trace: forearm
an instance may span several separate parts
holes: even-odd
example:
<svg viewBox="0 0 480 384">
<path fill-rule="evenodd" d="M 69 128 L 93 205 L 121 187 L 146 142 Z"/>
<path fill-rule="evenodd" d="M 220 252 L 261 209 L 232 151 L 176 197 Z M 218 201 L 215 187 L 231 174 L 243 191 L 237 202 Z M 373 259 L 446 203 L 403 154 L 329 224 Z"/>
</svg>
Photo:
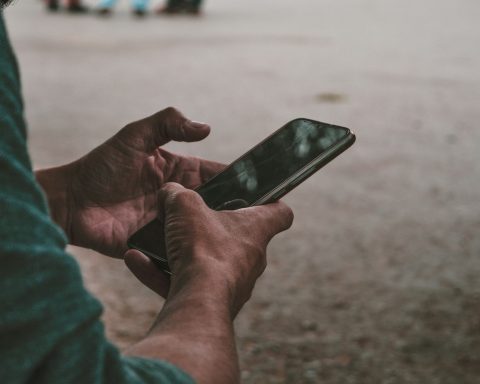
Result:
<svg viewBox="0 0 480 384">
<path fill-rule="evenodd" d="M 35 178 L 42 188 L 46 196 L 50 212 L 52 218 L 63 230 L 69 237 L 69 216 L 69 210 L 68 208 L 70 203 L 69 190 L 68 192 L 69 181 L 72 175 L 71 166 L 68 165 L 58 167 L 39 170 L 35 171 Z"/>
<path fill-rule="evenodd" d="M 173 285 L 168 298 L 155 324 L 147 337 L 126 352 L 131 355 L 154 358 L 171 362 L 187 372 L 200 383 L 239 383 L 239 372 L 230 302 L 228 295 L 228 289 L 221 283 L 213 283 L 199 276 L 196 282 L 190 281 L 178 289 Z"/>
</svg>

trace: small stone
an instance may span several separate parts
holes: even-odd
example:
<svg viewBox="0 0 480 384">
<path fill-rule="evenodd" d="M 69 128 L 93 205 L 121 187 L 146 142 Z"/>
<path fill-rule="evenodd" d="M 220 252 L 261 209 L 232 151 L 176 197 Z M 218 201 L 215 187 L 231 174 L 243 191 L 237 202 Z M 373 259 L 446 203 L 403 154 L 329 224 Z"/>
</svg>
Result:
<svg viewBox="0 0 480 384">
<path fill-rule="evenodd" d="M 333 92 L 325 92 L 316 95 L 316 99 L 318 102 L 327 103 L 339 103 L 345 101 L 346 97 L 344 94 Z"/>
<path fill-rule="evenodd" d="M 316 322 L 311 320 L 303 320 L 301 323 L 302 330 L 311 332 L 312 331 L 316 331 L 318 327 Z"/>
<path fill-rule="evenodd" d="M 241 377 L 242 381 L 245 380 L 247 380 L 251 375 L 250 371 L 246 370 L 242 370 L 241 373 Z"/>
<path fill-rule="evenodd" d="M 318 378 L 317 372 L 316 371 L 311 369 L 307 369 L 304 373 L 303 375 L 305 379 L 310 380 L 314 382 L 317 382 Z"/>
</svg>

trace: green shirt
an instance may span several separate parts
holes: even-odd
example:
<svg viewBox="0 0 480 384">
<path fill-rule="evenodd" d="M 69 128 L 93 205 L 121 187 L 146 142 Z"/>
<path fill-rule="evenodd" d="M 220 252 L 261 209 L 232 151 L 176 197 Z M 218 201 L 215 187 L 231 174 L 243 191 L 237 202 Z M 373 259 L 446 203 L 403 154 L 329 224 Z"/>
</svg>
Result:
<svg viewBox="0 0 480 384">
<path fill-rule="evenodd" d="M 100 320 L 102 305 L 85 290 L 79 268 L 74 258 L 65 252 L 66 236 L 51 220 L 43 194 L 34 177 L 26 145 L 26 133 L 20 89 L 19 74 L 0 11 L 0 383 L 80 383 L 84 384 L 107 383 L 192 383 L 192 379 L 179 369 L 167 362 L 122 356 L 118 349 L 106 340 L 103 325 Z"/>
</svg>

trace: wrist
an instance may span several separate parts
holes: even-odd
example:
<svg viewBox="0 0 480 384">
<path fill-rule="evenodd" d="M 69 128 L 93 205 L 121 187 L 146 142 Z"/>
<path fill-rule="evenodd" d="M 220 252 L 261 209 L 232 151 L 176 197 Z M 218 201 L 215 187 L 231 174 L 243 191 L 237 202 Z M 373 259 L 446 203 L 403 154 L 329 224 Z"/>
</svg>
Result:
<svg viewBox="0 0 480 384">
<path fill-rule="evenodd" d="M 73 165 L 69 164 L 57 167 L 35 171 L 35 176 L 37 181 L 40 185 L 45 193 L 51 217 L 55 223 L 61 227 L 70 239 L 70 223 L 71 199 L 70 192 L 71 180 L 73 173 Z"/>
<path fill-rule="evenodd" d="M 183 369 L 199 382 L 210 383 L 214 382 L 229 383 L 239 383 L 239 375 L 238 356 L 236 350 L 233 322 L 228 298 L 225 294 L 225 285 L 217 279 L 212 279 L 203 276 L 200 270 L 194 277 L 186 274 L 172 276 L 172 286 L 166 301 L 155 323 L 146 338 L 129 350 L 128 354 L 138 356 L 167 360 Z"/>
<path fill-rule="evenodd" d="M 235 317 L 238 311 L 236 300 L 235 291 L 225 271 L 219 267 L 218 263 L 213 262 L 205 263 L 200 263 L 190 259 L 190 264 L 174 272 L 171 279 L 171 284 L 167 301 L 172 298 L 189 301 L 193 305 L 198 305 L 203 307 L 207 307 L 219 315 L 223 314 L 227 318 L 231 320 Z"/>
</svg>

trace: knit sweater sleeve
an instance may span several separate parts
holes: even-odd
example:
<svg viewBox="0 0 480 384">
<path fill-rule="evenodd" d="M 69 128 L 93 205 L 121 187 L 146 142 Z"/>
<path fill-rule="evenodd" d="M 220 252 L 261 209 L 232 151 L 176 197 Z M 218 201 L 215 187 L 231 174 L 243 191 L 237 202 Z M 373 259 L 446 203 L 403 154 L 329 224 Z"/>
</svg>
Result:
<svg viewBox="0 0 480 384">
<path fill-rule="evenodd" d="M 102 306 L 84 287 L 78 265 L 72 256 L 65 252 L 66 240 L 64 233 L 51 220 L 43 193 L 35 180 L 27 150 L 25 127 L 17 66 L 0 13 L 0 383 L 93 383 L 193 383 L 187 374 L 168 362 L 123 356 L 116 347 L 107 341 L 101 320 Z"/>
</svg>

